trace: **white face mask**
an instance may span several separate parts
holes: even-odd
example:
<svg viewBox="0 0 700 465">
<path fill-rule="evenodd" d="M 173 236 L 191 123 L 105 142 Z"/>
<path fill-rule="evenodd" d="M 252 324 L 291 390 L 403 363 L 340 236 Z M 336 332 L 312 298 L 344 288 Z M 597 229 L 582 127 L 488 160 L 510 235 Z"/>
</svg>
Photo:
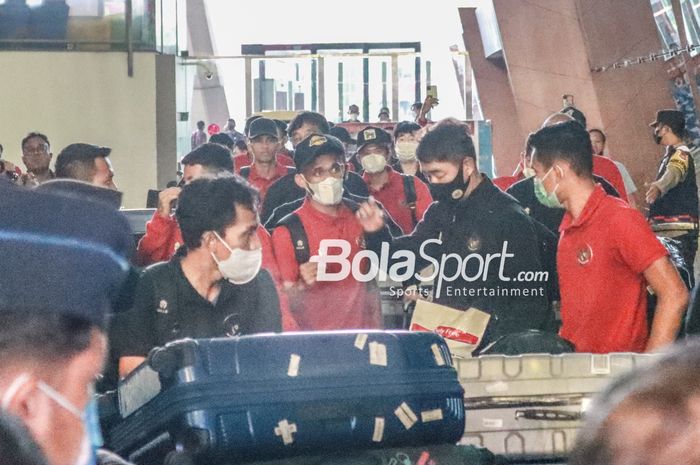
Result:
<svg viewBox="0 0 700 465">
<path fill-rule="evenodd" d="M 220 237 L 218 233 L 214 232 L 217 238 L 231 253 L 227 259 L 223 260 L 218 260 L 212 251 L 211 256 L 217 264 L 219 270 L 223 277 L 234 284 L 240 285 L 248 283 L 256 277 L 262 265 L 262 249 L 258 248 L 253 250 L 244 250 L 239 248 L 233 249 Z"/>
<path fill-rule="evenodd" d="M 385 155 L 376 154 L 372 154 L 361 157 L 361 164 L 364 170 L 371 174 L 381 173 L 385 169 L 387 162 Z"/>
<path fill-rule="evenodd" d="M 318 183 L 311 183 L 305 180 L 314 200 L 323 205 L 328 206 L 338 205 L 342 200 L 343 193 L 344 189 L 343 184 L 343 180 L 331 176 Z"/>
<path fill-rule="evenodd" d="M 403 142 L 398 142 L 396 145 L 396 153 L 399 160 L 403 162 L 408 162 L 416 160 L 416 153 L 418 145 L 418 142 L 414 141 L 407 141 Z"/>
</svg>

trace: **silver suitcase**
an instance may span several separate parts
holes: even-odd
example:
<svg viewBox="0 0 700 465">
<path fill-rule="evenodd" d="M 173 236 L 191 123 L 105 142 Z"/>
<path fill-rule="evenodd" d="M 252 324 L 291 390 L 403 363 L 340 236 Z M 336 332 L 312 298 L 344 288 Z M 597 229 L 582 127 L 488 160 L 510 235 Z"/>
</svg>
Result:
<svg viewBox="0 0 700 465">
<path fill-rule="evenodd" d="M 654 355 L 626 353 L 608 354 L 572 354 L 554 355 L 538 354 L 515 356 L 486 356 L 470 359 L 460 359 L 455 361 L 461 383 L 465 390 L 466 424 L 465 433 L 459 444 L 485 447 L 495 454 L 517 457 L 565 457 L 571 449 L 583 415 L 592 396 L 601 390 L 614 378 L 654 359 Z"/>
</svg>

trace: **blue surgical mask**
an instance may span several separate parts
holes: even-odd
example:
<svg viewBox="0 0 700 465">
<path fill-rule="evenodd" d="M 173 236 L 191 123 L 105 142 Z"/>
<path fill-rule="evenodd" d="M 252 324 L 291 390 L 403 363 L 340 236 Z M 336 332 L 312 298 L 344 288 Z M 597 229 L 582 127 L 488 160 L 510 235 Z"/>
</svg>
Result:
<svg viewBox="0 0 700 465">
<path fill-rule="evenodd" d="M 563 208 L 563 206 L 556 195 L 559 184 L 557 183 L 552 191 L 553 192 L 547 192 L 544 186 L 544 181 L 551 173 L 554 167 L 553 165 L 541 180 L 536 176 L 533 178 L 534 182 L 534 190 L 537 200 L 544 206 L 548 208 Z"/>
</svg>

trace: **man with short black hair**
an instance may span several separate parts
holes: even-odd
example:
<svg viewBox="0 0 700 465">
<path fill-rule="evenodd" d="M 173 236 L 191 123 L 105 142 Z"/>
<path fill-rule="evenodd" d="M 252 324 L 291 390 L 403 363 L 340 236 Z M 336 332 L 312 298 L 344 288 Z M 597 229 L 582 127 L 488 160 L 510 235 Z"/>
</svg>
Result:
<svg viewBox="0 0 700 465">
<path fill-rule="evenodd" d="M 267 191 L 272 184 L 284 176 L 294 172 L 294 168 L 290 166 L 285 166 L 277 162 L 277 156 L 280 146 L 278 136 L 278 127 L 273 120 L 266 118 L 259 118 L 251 123 L 248 135 L 248 142 L 249 152 L 254 157 L 251 165 L 241 168 L 239 172 L 241 176 L 249 181 L 259 192 L 261 202 L 264 202 Z"/>
<path fill-rule="evenodd" d="M 359 204 L 343 198 L 343 178 L 345 174 L 345 154 L 343 144 L 331 135 L 313 134 L 296 145 L 295 156 L 297 172 L 294 176 L 294 182 L 306 195 L 301 206 L 283 219 L 273 232 L 273 248 L 277 257 L 284 288 L 288 293 L 291 308 L 302 330 L 313 330 L 381 328 L 381 313 L 377 288 L 370 289 L 366 283 L 360 282 L 350 275 L 337 282 L 317 282 L 319 263 L 312 261 L 311 257 L 318 255 L 321 241 L 325 239 L 346 240 L 350 248 L 348 259 L 352 260 L 363 248 L 363 231 L 353 213 Z M 300 257 L 300 240 L 305 243 L 305 258 Z M 296 234 L 300 229 L 304 231 L 305 240 Z"/>
<path fill-rule="evenodd" d="M 232 151 L 235 144 L 233 140 L 227 133 L 219 132 L 221 133 L 213 134 L 209 139 L 209 143 L 214 143 L 225 146 L 227 148 Z"/>
<path fill-rule="evenodd" d="M 473 143 L 466 125 L 457 121 L 445 120 L 436 124 L 422 139 L 416 152 L 424 173 L 430 182 L 430 191 L 435 202 L 428 208 L 422 220 L 410 235 L 392 239 L 384 228 L 385 220 L 371 200 L 360 208 L 358 215 L 367 235 L 367 247 L 380 255 L 383 243 L 390 243 L 390 252 L 401 250 L 412 252 L 416 258 L 415 270 L 421 270 L 431 264 L 425 257 L 460 257 L 464 264 L 460 267 L 456 260 L 447 260 L 439 272 L 454 279 L 440 286 L 436 284 L 433 299 L 436 303 L 460 310 L 466 310 L 473 307 L 491 315 L 482 344 L 488 344 L 503 335 L 533 329 L 549 329 L 554 318 L 548 304 L 547 279 L 528 282 L 518 278 L 523 273 L 539 273 L 543 272 L 538 235 L 534 224 L 514 199 L 493 185 L 489 178 L 479 172 Z M 488 257 L 500 257 L 500 266 L 485 266 Z M 466 259 L 478 255 L 481 259 Z M 389 266 L 397 262 L 390 260 Z"/>
<path fill-rule="evenodd" d="M 109 157 L 111 153 L 111 149 L 107 147 L 102 147 L 94 145 L 82 143 L 75 143 L 64 148 L 59 154 L 56 160 L 56 177 L 74 179 L 86 182 L 96 186 L 103 187 L 116 190 L 117 188 L 114 182 L 114 173 Z"/>
<path fill-rule="evenodd" d="M 204 130 L 205 126 L 205 121 L 199 121 L 195 124 L 197 125 L 197 129 L 192 133 L 191 138 L 191 149 L 193 150 L 207 142 L 207 135 Z"/>
<path fill-rule="evenodd" d="M 49 168 L 52 157 L 49 140 L 46 135 L 38 132 L 31 132 L 21 140 L 22 160 L 26 168 L 26 173 L 19 178 L 19 184 L 30 187 L 35 186 L 56 176 Z"/>
<path fill-rule="evenodd" d="M 577 351 L 598 353 L 654 351 L 674 341 L 680 325 L 681 317 L 688 305 L 688 293 L 676 270 L 668 259 L 666 250 L 654 235 L 641 214 L 622 201 L 607 195 L 593 180 L 592 146 L 587 132 L 578 122 L 570 121 L 541 129 L 532 138 L 534 182 L 540 186 L 544 196 L 565 209 L 566 213 L 559 229 L 561 233 L 557 255 L 561 300 L 562 325 L 560 335 L 574 344 Z M 658 299 L 651 327 L 647 326 L 647 285 L 651 286 Z"/>
<path fill-rule="evenodd" d="M 111 300 L 127 273 L 127 257 L 132 239 L 128 221 L 114 209 L 94 203 L 36 192 L 0 187 L 0 252 L 4 269 L 12 271 L 0 273 L 0 409 L 18 417 L 25 424 L 51 465 L 68 465 L 94 463 L 93 452 L 100 445 L 90 441 L 98 436 L 95 404 L 91 394 L 96 378 L 102 370 L 107 347 L 106 332 Z"/>
<path fill-rule="evenodd" d="M 185 186 L 179 198 L 176 216 L 186 247 L 169 261 L 151 266 L 144 271 L 137 287 L 134 308 L 115 321 L 115 351 L 119 355 L 120 375 L 124 376 L 141 363 L 152 348 L 176 339 L 187 338 L 208 338 L 281 331 L 280 305 L 274 283 L 267 271 L 262 270 L 262 245 L 258 235 L 257 192 L 234 175 L 223 175 L 215 178 L 202 177 Z"/>
<path fill-rule="evenodd" d="M 231 139 L 233 143 L 237 142 L 239 140 L 245 140 L 245 136 L 236 130 L 236 122 L 234 118 L 229 118 L 224 129 L 222 133 L 226 135 Z"/>
</svg>

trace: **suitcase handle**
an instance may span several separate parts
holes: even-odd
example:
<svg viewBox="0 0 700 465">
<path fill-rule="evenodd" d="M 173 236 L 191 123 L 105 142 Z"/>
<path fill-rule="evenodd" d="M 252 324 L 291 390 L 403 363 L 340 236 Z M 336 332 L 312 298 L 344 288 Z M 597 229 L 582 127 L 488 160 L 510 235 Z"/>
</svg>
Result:
<svg viewBox="0 0 700 465">
<path fill-rule="evenodd" d="M 579 421 L 583 418 L 580 412 L 568 412 L 555 410 L 539 409 L 530 409 L 526 410 L 515 410 L 515 419 L 521 419 L 545 421 Z"/>
</svg>

